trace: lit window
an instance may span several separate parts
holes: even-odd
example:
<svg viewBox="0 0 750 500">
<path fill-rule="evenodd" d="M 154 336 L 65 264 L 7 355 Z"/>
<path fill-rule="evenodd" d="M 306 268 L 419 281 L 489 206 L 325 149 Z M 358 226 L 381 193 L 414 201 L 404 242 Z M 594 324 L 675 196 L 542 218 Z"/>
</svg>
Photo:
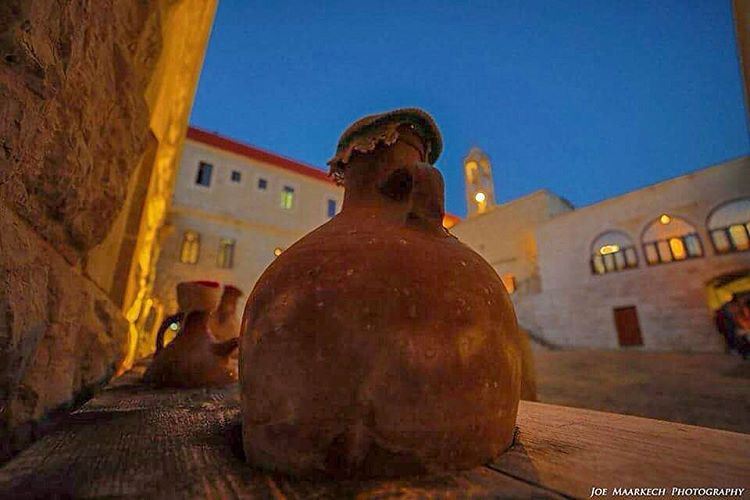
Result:
<svg viewBox="0 0 750 500">
<path fill-rule="evenodd" d="M 734 247 L 738 250 L 746 250 L 750 247 L 750 243 L 748 235 L 747 225 L 735 224 L 728 228 L 730 239 Z"/>
<path fill-rule="evenodd" d="M 336 212 L 336 200 L 330 198 L 327 202 L 327 214 L 329 218 L 335 216 Z"/>
<path fill-rule="evenodd" d="M 294 195 L 295 193 L 293 188 L 288 186 L 284 186 L 281 192 L 281 208 L 288 210 L 292 209 L 294 205 Z"/>
<path fill-rule="evenodd" d="M 183 236 L 180 254 L 180 262 L 190 264 L 195 264 L 198 262 L 200 250 L 200 236 L 198 233 L 191 231 L 186 231 Z"/>
<path fill-rule="evenodd" d="M 214 166 L 210 164 L 205 162 L 200 162 L 199 164 L 195 182 L 198 186 L 199 185 L 207 187 L 210 186 L 213 167 Z"/>
<path fill-rule="evenodd" d="M 235 247 L 235 240 L 223 238 L 220 241 L 219 249 L 217 257 L 217 263 L 218 267 L 223 268 L 233 268 L 233 259 Z"/>
<path fill-rule="evenodd" d="M 638 260 L 636 251 L 631 239 L 626 234 L 619 231 L 608 231 L 597 238 L 592 245 L 590 262 L 592 273 L 597 274 L 604 274 L 634 268 L 638 266 Z"/>
<path fill-rule="evenodd" d="M 675 260 L 684 260 L 686 257 L 685 245 L 682 239 L 678 238 L 670 238 L 669 243 L 670 249 Z"/>
<path fill-rule="evenodd" d="M 703 249 L 699 237 L 695 234 L 689 234 L 684 236 L 683 240 L 685 244 L 687 251 L 687 255 L 695 257 L 703 256 Z"/>
<path fill-rule="evenodd" d="M 235 183 L 240 183 L 241 181 L 241 172 L 236 170 L 233 170 L 231 173 L 231 181 Z"/>
<path fill-rule="evenodd" d="M 703 256 L 703 249 L 701 241 L 694 227 L 686 221 L 678 217 L 663 214 L 655 221 L 650 224 L 644 232 L 643 239 L 643 247 L 647 262 L 650 265 L 679 261 Z"/>
<path fill-rule="evenodd" d="M 711 231 L 711 238 L 715 249 L 717 253 L 726 253 L 732 251 L 732 246 L 729 237 L 728 232 L 724 229 L 717 230 Z"/>
<path fill-rule="evenodd" d="M 714 209 L 708 219 L 707 225 L 715 251 L 720 254 L 750 250 L 750 198 L 744 198 L 725 203 Z"/>
<path fill-rule="evenodd" d="M 267 180 L 263 178 L 259 178 L 258 181 L 257 188 L 260 190 L 266 190 L 267 188 Z"/>
</svg>

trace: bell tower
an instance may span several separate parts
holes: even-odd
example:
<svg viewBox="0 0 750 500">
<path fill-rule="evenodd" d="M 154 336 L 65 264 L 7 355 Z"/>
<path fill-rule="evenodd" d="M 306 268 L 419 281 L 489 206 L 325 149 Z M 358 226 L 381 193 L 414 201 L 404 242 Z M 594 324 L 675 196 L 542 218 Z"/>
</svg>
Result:
<svg viewBox="0 0 750 500">
<path fill-rule="evenodd" d="M 467 209 L 468 218 L 474 216 L 487 212 L 495 205 L 494 188 L 490 159 L 480 148 L 473 147 L 463 161 L 465 178 Z"/>
</svg>

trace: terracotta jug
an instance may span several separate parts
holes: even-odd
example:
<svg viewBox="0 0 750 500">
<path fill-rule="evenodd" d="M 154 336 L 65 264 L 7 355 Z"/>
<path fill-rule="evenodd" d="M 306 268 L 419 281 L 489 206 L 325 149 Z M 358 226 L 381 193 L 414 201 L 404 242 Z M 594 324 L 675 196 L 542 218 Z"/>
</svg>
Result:
<svg viewBox="0 0 750 500">
<path fill-rule="evenodd" d="M 243 294 L 242 290 L 232 285 L 225 285 L 221 297 L 220 301 L 210 320 L 209 324 L 212 334 L 219 340 L 227 340 L 239 336 L 239 331 L 240 323 L 237 316 L 238 302 Z"/>
<path fill-rule="evenodd" d="M 283 252 L 262 275 L 248 299 L 243 319 L 240 361 L 244 451 L 254 465 L 295 474 L 346 477 L 394 476 L 474 467 L 496 457 L 512 443 L 521 382 L 521 347 L 513 307 L 498 275 L 486 261 L 443 229 L 443 180 L 432 165 L 441 149 L 440 135 L 432 119 L 422 111 L 409 109 L 368 117 L 354 124 L 342 136 L 336 157 L 330 162 L 332 174 L 346 186 L 342 212 Z"/>
<path fill-rule="evenodd" d="M 182 324 L 185 315 L 193 311 L 205 311 L 210 312 L 214 311 L 219 303 L 220 292 L 221 290 L 218 282 L 200 280 L 202 281 L 190 281 L 177 283 L 176 292 L 178 307 L 178 312 L 165 318 L 158 329 L 156 337 L 155 352 L 159 353 L 164 347 L 166 332 L 173 324 Z"/>
<path fill-rule="evenodd" d="M 144 382 L 161 387 L 191 388 L 206 387 L 218 387 L 230 384 L 237 380 L 237 374 L 230 364 L 230 356 L 238 348 L 238 338 L 223 342 L 217 342 L 208 328 L 210 313 L 206 311 L 193 311 L 186 315 L 179 333 L 175 339 L 154 356 L 153 360 L 143 377 Z"/>
</svg>

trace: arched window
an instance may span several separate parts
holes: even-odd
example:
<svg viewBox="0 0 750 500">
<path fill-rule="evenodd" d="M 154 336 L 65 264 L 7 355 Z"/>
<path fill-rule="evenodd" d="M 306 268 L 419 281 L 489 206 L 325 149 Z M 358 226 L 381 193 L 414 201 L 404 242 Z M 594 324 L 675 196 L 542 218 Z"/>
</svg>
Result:
<svg viewBox="0 0 750 500">
<path fill-rule="evenodd" d="M 720 254 L 750 250 L 750 198 L 744 198 L 725 203 L 714 209 L 707 220 L 707 225 L 715 251 Z"/>
<path fill-rule="evenodd" d="M 200 251 L 200 234 L 193 231 L 186 231 L 183 236 L 180 254 L 180 263 L 196 264 L 198 260 Z"/>
<path fill-rule="evenodd" d="M 594 274 L 603 274 L 638 267 L 638 261 L 637 253 L 630 237 L 624 233 L 617 231 L 608 231 L 596 238 L 592 244 L 591 251 L 591 269 Z"/>
<path fill-rule="evenodd" d="M 642 237 L 643 248 L 647 263 L 652 265 L 694 258 L 703 256 L 703 250 L 701 241 L 693 225 L 681 218 L 663 214 L 646 228 Z"/>
</svg>

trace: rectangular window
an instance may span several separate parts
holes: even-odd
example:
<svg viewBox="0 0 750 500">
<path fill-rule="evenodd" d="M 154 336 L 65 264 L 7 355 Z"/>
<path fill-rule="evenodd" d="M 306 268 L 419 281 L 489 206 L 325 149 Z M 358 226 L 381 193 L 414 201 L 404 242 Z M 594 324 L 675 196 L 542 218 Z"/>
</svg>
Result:
<svg viewBox="0 0 750 500">
<path fill-rule="evenodd" d="M 211 183 L 211 179 L 213 167 L 213 165 L 205 162 L 199 162 L 199 164 L 195 182 L 195 184 L 207 187 L 209 187 Z"/>
<path fill-rule="evenodd" d="M 726 227 L 714 229 L 710 233 L 712 241 L 717 253 L 722 254 L 732 252 L 737 252 L 750 250 L 750 223 L 737 223 Z"/>
<path fill-rule="evenodd" d="M 697 233 L 684 234 L 686 235 L 672 237 L 668 239 L 649 242 L 644 244 L 644 251 L 646 255 L 646 259 L 649 265 L 679 261 L 691 258 L 703 257 L 703 250 L 701 241 Z M 715 244 L 717 239 L 716 235 L 712 234 L 712 238 Z"/>
<path fill-rule="evenodd" d="M 750 240 L 747 229 L 744 225 L 740 224 L 736 224 L 728 227 L 728 232 L 734 248 L 739 251 L 746 250 L 750 247 Z"/>
<path fill-rule="evenodd" d="M 190 264 L 195 264 L 198 262 L 200 250 L 200 234 L 193 231 L 186 231 L 183 236 L 183 238 L 180 253 L 180 262 Z"/>
<path fill-rule="evenodd" d="M 648 264 L 655 264 L 659 262 L 659 256 L 656 249 L 656 245 L 653 243 L 649 243 L 645 245 L 645 251 L 646 259 Z"/>
<path fill-rule="evenodd" d="M 700 240 L 696 234 L 689 234 L 684 237 L 685 246 L 689 257 L 699 257 L 703 255 L 702 246 Z"/>
<path fill-rule="evenodd" d="M 659 258 L 661 262 L 669 262 L 673 261 L 669 243 L 665 240 L 657 241 L 657 247 L 659 254 Z"/>
<path fill-rule="evenodd" d="M 713 241 L 717 253 L 725 253 L 731 251 L 731 246 L 725 229 L 719 229 L 711 232 L 711 237 Z"/>
<path fill-rule="evenodd" d="M 232 170 L 231 175 L 231 181 L 235 183 L 240 183 L 241 181 L 241 172 L 240 172 L 236 170 Z"/>
<path fill-rule="evenodd" d="M 294 189 L 288 186 L 284 186 L 281 193 L 281 208 L 288 210 L 292 209 L 294 205 Z"/>
<path fill-rule="evenodd" d="M 604 262 L 607 272 L 611 272 L 616 270 L 615 263 L 615 259 L 613 254 L 607 254 L 603 256 L 604 258 Z"/>
<path fill-rule="evenodd" d="M 638 262 L 637 255 L 634 248 L 630 247 L 630 248 L 625 249 L 625 256 L 627 263 L 627 268 L 637 267 Z"/>
<path fill-rule="evenodd" d="M 621 270 L 626 268 L 626 263 L 625 256 L 624 252 L 620 251 L 614 253 L 615 261 L 617 270 Z"/>
<path fill-rule="evenodd" d="M 597 254 L 593 256 L 592 262 L 593 270 L 597 274 L 606 274 L 606 269 L 603 260 L 603 255 Z"/>
<path fill-rule="evenodd" d="M 218 267 L 223 268 L 233 268 L 233 259 L 236 240 L 224 238 L 220 240 L 219 250 L 217 257 L 217 263 Z"/>
<path fill-rule="evenodd" d="M 688 256 L 685 250 L 685 246 L 681 238 L 671 238 L 669 241 L 669 246 L 672 252 L 672 255 L 675 260 L 683 260 Z"/>
<path fill-rule="evenodd" d="M 267 188 L 267 180 L 263 178 L 259 178 L 258 181 L 257 188 L 260 190 L 266 190 Z"/>
<path fill-rule="evenodd" d="M 592 273 L 597 274 L 604 274 L 638 267 L 638 258 L 634 247 L 625 247 L 621 248 L 616 245 L 605 245 L 597 252 L 593 254 L 590 261 Z"/>
<path fill-rule="evenodd" d="M 328 199 L 327 204 L 327 216 L 330 218 L 336 215 L 336 200 L 332 199 Z"/>
</svg>

